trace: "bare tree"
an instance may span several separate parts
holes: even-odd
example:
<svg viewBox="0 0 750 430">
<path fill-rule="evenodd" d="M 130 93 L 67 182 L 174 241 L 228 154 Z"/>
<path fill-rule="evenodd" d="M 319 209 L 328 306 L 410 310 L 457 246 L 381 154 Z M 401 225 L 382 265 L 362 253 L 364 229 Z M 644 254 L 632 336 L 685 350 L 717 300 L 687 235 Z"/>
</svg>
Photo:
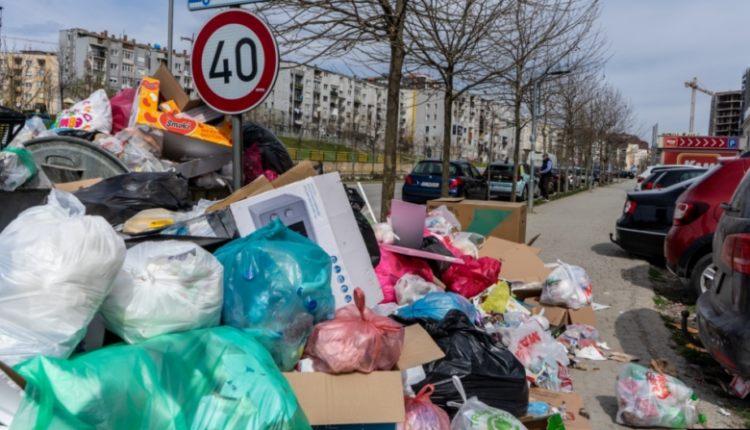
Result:
<svg viewBox="0 0 750 430">
<path fill-rule="evenodd" d="M 56 91 L 56 54 L 52 52 L 29 50 L 20 50 L 0 40 L 0 105 L 23 111 L 39 110 L 48 110 L 50 102 L 54 100 L 54 95 Z M 39 104 L 43 104 L 44 108 L 40 108 Z"/>
</svg>

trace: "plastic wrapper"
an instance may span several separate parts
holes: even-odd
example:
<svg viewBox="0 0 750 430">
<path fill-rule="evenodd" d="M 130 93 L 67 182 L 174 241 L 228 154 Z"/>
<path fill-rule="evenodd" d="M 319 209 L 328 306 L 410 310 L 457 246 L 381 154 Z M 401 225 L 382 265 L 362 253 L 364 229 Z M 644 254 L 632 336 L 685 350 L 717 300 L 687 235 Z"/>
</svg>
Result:
<svg viewBox="0 0 750 430">
<path fill-rule="evenodd" d="M 36 115 L 26 120 L 26 121 L 21 130 L 16 135 L 12 142 L 10 143 L 10 147 L 23 147 L 23 143 L 29 140 L 39 137 L 43 133 L 47 132 L 47 130 L 42 119 Z"/>
<path fill-rule="evenodd" d="M 502 409 L 517 417 L 526 416 L 529 395 L 525 369 L 509 350 L 495 342 L 491 336 L 475 328 L 472 323 L 461 311 L 450 311 L 442 321 L 430 319 L 407 320 L 396 318 L 405 325 L 416 323 L 421 324 L 445 354 L 444 358 L 423 365 L 426 379 L 412 388 L 417 391 L 429 383 L 435 386 L 435 391 L 431 397 L 432 402 L 446 411 L 451 416 L 456 414 L 456 409 L 447 406 L 449 402 L 460 402 L 463 398 L 450 381 L 454 375 L 460 378 L 468 395 L 477 397 L 492 407 Z"/>
<path fill-rule="evenodd" d="M 122 91 L 110 99 L 110 104 L 112 112 L 112 128 L 111 133 L 114 134 L 124 129 L 128 126 L 136 94 L 136 90 L 129 88 Z"/>
<path fill-rule="evenodd" d="M 381 257 L 379 264 L 375 268 L 375 272 L 381 286 L 384 296 L 383 303 L 396 302 L 395 284 L 406 274 L 415 274 L 428 281 L 433 282 L 433 274 L 428 264 L 423 260 L 402 255 L 392 252 L 380 247 Z"/>
<path fill-rule="evenodd" d="M 23 212 L 0 233 L 0 337 L 0 361 L 13 365 L 36 355 L 67 358 L 84 336 L 88 325 L 111 290 L 113 282 L 124 262 L 126 250 L 124 242 L 103 218 L 85 215 L 84 206 L 71 194 L 52 189 L 46 205 L 33 207 Z"/>
<path fill-rule="evenodd" d="M 547 358 L 560 363 L 565 366 L 569 365 L 569 360 L 565 347 L 560 344 L 535 321 L 528 321 L 520 325 L 512 334 L 510 350 L 526 368 L 531 368 L 533 363 L 542 358 Z"/>
<path fill-rule="evenodd" d="M 167 170 L 160 160 L 150 152 L 139 146 L 131 144 L 126 144 L 122 156 L 122 161 L 128 168 L 130 170 L 134 172 L 163 172 Z"/>
<path fill-rule="evenodd" d="M 451 430 L 527 430 L 527 428 L 511 414 L 503 410 L 491 407 L 481 401 L 475 396 L 468 399 L 460 379 L 454 375 L 453 379 L 454 385 L 462 398 L 462 403 L 452 402 L 451 406 L 461 406 L 451 423 Z"/>
<path fill-rule="evenodd" d="M 573 392 L 573 385 L 569 370 L 566 366 L 559 363 L 552 357 L 544 357 L 536 360 L 528 369 L 535 375 L 534 382 L 537 386 L 547 390 L 571 393 Z"/>
<path fill-rule="evenodd" d="M 140 212 L 126 221 L 124 225 L 123 232 L 127 234 L 135 234 L 154 229 L 158 229 L 169 226 L 186 219 L 185 213 L 174 212 L 159 208 L 155 209 L 148 209 Z"/>
<path fill-rule="evenodd" d="M 397 237 L 394 232 L 391 225 L 388 223 L 379 223 L 372 226 L 376 237 L 377 242 L 383 244 L 392 245 L 396 242 Z"/>
<path fill-rule="evenodd" d="M 294 163 L 285 146 L 271 131 L 256 123 L 252 122 L 245 122 L 242 126 L 242 144 L 243 152 L 248 150 L 254 143 L 260 151 L 261 159 L 262 171 L 270 170 L 280 175 L 284 173 L 293 167 Z"/>
<path fill-rule="evenodd" d="M 28 381 L 25 397 L 14 419 L 13 428 L 26 429 L 87 430 L 102 429 L 239 430 L 256 429 L 275 430 L 310 429 L 309 424 L 288 383 L 264 348 L 251 334 L 226 326 L 160 336 L 136 345 L 111 346 L 66 360 L 38 357 L 15 368 Z"/>
<path fill-rule="evenodd" d="M 38 172 L 35 162 L 31 153 L 25 149 L 13 147 L 9 147 L 0 151 L 0 190 L 7 191 L 13 191 L 32 179 Z"/>
<path fill-rule="evenodd" d="M 148 152 L 158 159 L 162 155 L 163 147 L 163 131 L 146 125 L 137 125 L 125 129 L 117 133 L 114 137 L 121 141 L 125 147 L 132 145 Z"/>
<path fill-rule="evenodd" d="M 403 327 L 394 321 L 378 314 L 365 306 L 365 294 L 359 287 L 354 290 L 354 304 L 346 306 L 336 311 L 334 320 L 316 324 L 305 348 L 304 357 L 312 359 L 315 371 L 338 374 L 353 372 L 370 373 L 376 370 L 392 370 L 399 358 L 403 349 L 404 333 Z"/>
<path fill-rule="evenodd" d="M 599 334 L 596 328 L 592 326 L 588 325 L 580 324 L 570 324 L 572 325 L 567 325 L 563 336 L 567 339 L 578 341 L 584 339 L 589 339 L 595 341 L 599 341 Z"/>
<path fill-rule="evenodd" d="M 54 124 L 51 128 L 56 130 L 75 129 L 86 131 L 97 131 L 103 133 L 110 134 L 112 130 L 112 112 L 110 103 L 105 91 L 102 88 L 93 93 L 86 99 L 59 113 Z"/>
<path fill-rule="evenodd" d="M 104 318 L 106 327 L 130 343 L 136 343 L 159 335 L 218 326 L 220 321 L 223 298 L 223 267 L 215 257 L 194 243 L 179 241 L 163 241 L 159 242 L 144 242 L 128 250 L 124 264 L 116 279 L 111 292 L 101 307 L 101 313 Z"/>
<path fill-rule="evenodd" d="M 555 306 L 565 307 L 569 309 L 576 309 L 591 305 L 592 301 L 592 288 L 591 283 L 586 273 L 582 268 L 560 262 L 548 277 L 542 291 L 540 303 Z"/>
<path fill-rule="evenodd" d="M 428 294 L 432 292 L 445 292 L 442 288 L 430 282 L 426 281 L 417 275 L 408 274 L 404 276 L 396 283 L 395 288 L 397 299 L 397 303 L 400 305 L 409 305 L 420 299 Z"/>
<path fill-rule="evenodd" d="M 123 143 L 115 137 L 111 136 L 106 138 L 98 140 L 94 143 L 101 148 L 111 153 L 117 157 L 121 158 L 123 154 L 125 149 Z"/>
<path fill-rule="evenodd" d="M 85 205 L 88 214 L 103 216 L 111 225 L 120 225 L 145 209 L 161 208 L 172 211 L 188 210 L 193 207 L 188 201 L 188 183 L 186 179 L 172 172 L 162 173 L 130 173 L 107 178 L 94 185 L 75 192 L 76 197 Z"/>
<path fill-rule="evenodd" d="M 445 205 L 442 205 L 427 214 L 424 226 L 432 232 L 442 236 L 446 236 L 456 232 L 461 232 L 461 225 L 455 216 L 449 211 Z"/>
<path fill-rule="evenodd" d="M 626 364 L 618 373 L 616 384 L 616 394 L 619 406 L 615 422 L 635 427 L 661 427 L 679 429 L 690 428 L 696 421 L 698 414 L 692 403 L 693 390 L 676 378 L 652 371 L 636 364 Z"/>
<path fill-rule="evenodd" d="M 215 255 L 224 267 L 224 303 L 222 318 L 224 323 L 247 331 L 253 335 L 267 348 L 282 371 L 290 371 L 300 359 L 302 348 L 313 330 L 313 325 L 331 319 L 334 314 L 335 304 L 330 285 L 331 271 L 331 259 L 317 244 L 285 227 L 281 220 L 277 220 L 244 238 L 234 240 L 216 251 Z"/>
<path fill-rule="evenodd" d="M 430 401 L 430 397 L 434 391 L 434 386 L 428 384 L 422 388 L 416 396 L 405 396 L 405 401 L 406 419 L 404 423 L 398 423 L 395 430 L 450 430 L 450 419 L 446 412 L 436 406 Z"/>
<path fill-rule="evenodd" d="M 496 259 L 489 257 L 483 257 L 479 259 L 475 259 L 470 256 L 462 256 L 461 258 L 465 264 L 452 264 L 440 279 L 446 284 L 448 290 L 462 295 L 468 298 L 474 297 L 493 285 L 497 282 L 501 269 L 501 263 Z"/>
<path fill-rule="evenodd" d="M 481 304 L 481 309 L 488 313 L 499 314 L 505 313 L 510 296 L 510 289 L 506 281 L 496 283 L 494 287 L 491 288 L 487 297 Z"/>
<path fill-rule="evenodd" d="M 471 303 L 464 297 L 454 293 L 444 292 L 427 293 L 427 295 L 408 306 L 400 308 L 397 313 L 400 317 L 407 318 L 430 318 L 440 320 L 444 318 L 449 311 L 454 310 L 458 310 L 465 314 L 471 321 L 477 320 L 477 314 L 475 309 Z"/>
</svg>

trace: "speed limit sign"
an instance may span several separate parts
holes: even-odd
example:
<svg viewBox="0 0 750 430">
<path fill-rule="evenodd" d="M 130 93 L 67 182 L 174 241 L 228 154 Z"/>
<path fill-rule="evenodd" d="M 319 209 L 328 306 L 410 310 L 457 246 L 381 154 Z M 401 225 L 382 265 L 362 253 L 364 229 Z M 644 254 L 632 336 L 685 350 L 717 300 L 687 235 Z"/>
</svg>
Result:
<svg viewBox="0 0 750 430">
<path fill-rule="evenodd" d="M 272 90 L 278 74 L 280 57 L 278 47 L 269 27 L 255 15 L 242 9 L 231 9 L 215 15 L 207 22 L 196 37 L 192 54 L 191 70 L 193 75 L 196 89 L 201 97 L 209 106 L 218 111 L 229 114 L 238 114 L 250 110 L 262 102 Z"/>
</svg>

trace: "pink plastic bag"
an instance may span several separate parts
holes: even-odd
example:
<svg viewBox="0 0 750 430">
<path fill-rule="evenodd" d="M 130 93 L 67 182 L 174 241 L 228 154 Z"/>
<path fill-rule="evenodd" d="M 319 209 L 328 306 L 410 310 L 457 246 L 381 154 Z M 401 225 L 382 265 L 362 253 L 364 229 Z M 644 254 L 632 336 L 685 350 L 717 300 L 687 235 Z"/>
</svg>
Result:
<svg viewBox="0 0 750 430">
<path fill-rule="evenodd" d="M 475 260 L 472 256 L 464 255 L 460 257 L 465 263 L 464 265 L 452 264 L 444 274 L 441 280 L 446 284 L 447 290 L 461 295 L 469 299 L 479 294 L 497 282 L 501 269 L 501 264 L 498 260 L 488 257 L 483 257 Z"/>
<path fill-rule="evenodd" d="M 359 287 L 354 290 L 355 304 L 347 306 L 336 311 L 334 319 L 314 326 L 312 334 L 307 342 L 303 357 L 312 359 L 314 371 L 337 374 L 358 371 L 364 373 L 369 373 L 375 370 L 392 370 L 401 355 L 404 338 L 404 330 L 402 326 L 389 318 L 381 316 L 365 306 L 365 295 Z"/>
<path fill-rule="evenodd" d="M 433 273 L 426 261 L 420 259 L 412 258 L 388 251 L 380 246 L 381 258 L 380 262 L 375 269 L 384 297 L 382 303 L 396 303 L 397 299 L 395 289 L 395 285 L 404 275 L 409 274 L 417 275 L 429 282 L 434 281 Z"/>
<path fill-rule="evenodd" d="M 130 88 L 124 90 L 112 98 L 110 101 L 112 113 L 112 129 L 111 134 L 113 135 L 128 127 L 135 96 L 135 90 Z"/>
<path fill-rule="evenodd" d="M 426 384 L 415 397 L 405 396 L 406 419 L 404 423 L 399 423 L 396 428 L 398 430 L 451 430 L 451 425 L 450 418 L 446 412 L 435 405 L 430 401 L 430 397 L 434 391 L 434 386 L 431 384 Z"/>
</svg>

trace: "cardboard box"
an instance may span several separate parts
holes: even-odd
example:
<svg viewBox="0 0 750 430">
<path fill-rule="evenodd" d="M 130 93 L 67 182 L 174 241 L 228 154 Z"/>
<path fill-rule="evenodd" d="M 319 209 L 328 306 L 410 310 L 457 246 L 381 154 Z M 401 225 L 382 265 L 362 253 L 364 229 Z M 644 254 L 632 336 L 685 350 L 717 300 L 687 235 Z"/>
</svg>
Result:
<svg viewBox="0 0 750 430">
<path fill-rule="evenodd" d="M 364 242 L 351 209 L 348 198 L 338 173 L 331 173 L 326 175 L 311 177 L 285 185 L 297 178 L 283 175 L 272 183 L 274 189 L 230 204 L 230 208 L 240 235 L 243 237 L 270 223 L 274 218 L 281 218 L 287 226 L 311 239 L 323 248 L 331 257 L 333 264 L 331 285 L 337 309 L 353 302 L 353 291 L 357 286 L 365 292 L 367 306 L 371 308 L 383 300 L 383 294 Z M 299 169 L 303 171 L 307 168 L 303 166 Z"/>
<path fill-rule="evenodd" d="M 311 425 L 336 425 L 357 424 L 353 429 L 363 428 L 370 429 L 370 427 L 357 427 L 363 424 L 399 423 L 405 421 L 405 413 L 402 382 L 400 370 L 416 367 L 444 357 L 443 353 L 421 326 L 415 325 L 406 328 L 402 355 L 395 371 L 377 371 L 370 374 L 357 373 L 334 375 L 319 372 L 309 373 L 284 373 Z"/>
<path fill-rule="evenodd" d="M 592 428 L 588 419 L 582 416 L 579 412 L 584 406 L 583 398 L 581 395 L 547 390 L 536 387 L 531 387 L 529 393 L 529 398 L 535 400 L 547 403 L 559 409 L 564 403 L 566 413 L 563 418 L 566 430 L 591 430 Z M 533 430 L 530 426 L 528 430 Z"/>
<path fill-rule="evenodd" d="M 494 237 L 520 243 L 525 243 L 527 222 L 527 207 L 525 203 L 516 203 L 496 201 L 467 200 L 460 198 L 443 198 L 427 202 L 428 212 L 440 206 L 445 205 L 451 213 L 455 215 L 461 224 L 463 231 L 476 233 L 488 237 Z"/>
<path fill-rule="evenodd" d="M 100 182 L 103 178 L 95 178 L 93 179 L 89 179 L 78 181 L 58 184 L 54 184 L 54 187 L 59 190 L 68 192 L 73 193 L 82 189 L 87 188 Z"/>
<path fill-rule="evenodd" d="M 534 306 L 531 310 L 533 314 L 539 314 L 544 308 L 544 317 L 550 322 L 550 326 L 556 326 L 574 324 L 584 324 L 594 326 L 597 324 L 596 317 L 590 305 L 576 310 L 559 307 L 540 304 L 538 297 L 525 298 L 524 303 Z"/>
<path fill-rule="evenodd" d="M 175 114 L 180 113 L 180 109 L 178 108 L 176 104 L 172 99 L 168 101 L 160 104 L 159 106 L 160 110 L 164 113 L 168 113 Z"/>
<path fill-rule="evenodd" d="M 493 237 L 488 237 L 483 246 L 479 251 L 479 256 L 495 258 L 501 261 L 502 265 L 500 277 L 512 281 L 518 281 L 526 283 L 537 282 L 545 282 L 552 270 L 544 267 L 544 263 L 537 255 L 540 250 L 525 245 Z"/>
<path fill-rule="evenodd" d="M 191 100 L 189 96 L 185 93 L 183 89 L 166 65 L 162 63 L 152 77 L 161 83 L 161 99 L 165 102 L 172 100 L 181 112 L 199 107 L 205 105 L 202 99 L 195 99 Z"/>
</svg>

